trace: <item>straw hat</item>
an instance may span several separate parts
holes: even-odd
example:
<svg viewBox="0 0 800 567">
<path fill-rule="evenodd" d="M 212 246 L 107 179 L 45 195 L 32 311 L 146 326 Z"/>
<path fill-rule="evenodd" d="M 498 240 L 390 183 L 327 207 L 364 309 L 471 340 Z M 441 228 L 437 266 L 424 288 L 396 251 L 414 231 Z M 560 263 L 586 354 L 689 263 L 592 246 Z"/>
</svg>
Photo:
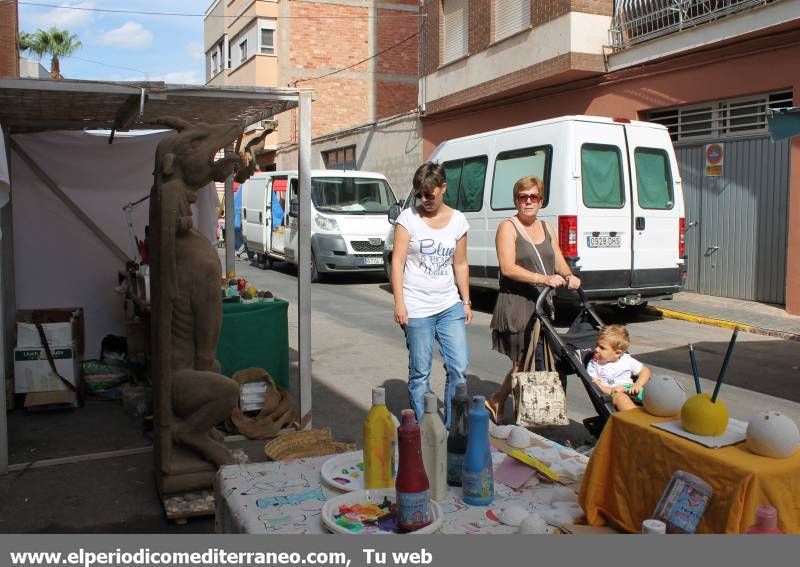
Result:
<svg viewBox="0 0 800 567">
<path fill-rule="evenodd" d="M 267 457 L 272 460 L 282 460 L 321 456 L 356 450 L 356 444 L 333 441 L 330 428 L 326 428 L 305 430 L 283 434 L 266 444 L 264 449 Z"/>
</svg>

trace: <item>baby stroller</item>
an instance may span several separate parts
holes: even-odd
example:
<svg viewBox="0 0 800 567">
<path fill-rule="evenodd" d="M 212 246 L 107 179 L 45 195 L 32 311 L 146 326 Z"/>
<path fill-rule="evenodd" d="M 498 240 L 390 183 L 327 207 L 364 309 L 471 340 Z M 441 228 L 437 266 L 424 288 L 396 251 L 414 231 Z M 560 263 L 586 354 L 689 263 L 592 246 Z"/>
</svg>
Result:
<svg viewBox="0 0 800 567">
<path fill-rule="evenodd" d="M 598 415 L 584 420 L 583 424 L 592 435 L 598 437 L 610 415 L 616 411 L 610 396 L 603 393 L 596 387 L 586 369 L 586 365 L 593 355 L 597 332 L 604 324 L 591 303 L 587 301 L 584 291 L 580 288 L 576 290 L 581 302 L 581 310 L 571 324 L 569 330 L 563 334 L 558 333 L 548 315 L 549 307 L 549 299 L 555 288 L 547 287 L 538 295 L 535 311 L 535 315 L 541 323 L 543 333 L 557 359 L 557 370 L 563 374 L 575 373 L 581 380 Z"/>
</svg>

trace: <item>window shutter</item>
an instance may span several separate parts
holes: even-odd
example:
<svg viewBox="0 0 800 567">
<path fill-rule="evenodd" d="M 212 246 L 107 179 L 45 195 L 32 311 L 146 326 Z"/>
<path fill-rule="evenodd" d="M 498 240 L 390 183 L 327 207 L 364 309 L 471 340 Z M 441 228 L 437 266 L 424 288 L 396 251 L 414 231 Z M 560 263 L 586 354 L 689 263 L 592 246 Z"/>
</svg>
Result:
<svg viewBox="0 0 800 567">
<path fill-rule="evenodd" d="M 468 53 L 468 36 L 469 4 L 469 0 L 445 0 L 443 4 L 444 22 L 444 34 L 443 63 L 447 63 L 467 55 Z"/>
<path fill-rule="evenodd" d="M 530 0 L 494 0 L 495 31 L 494 38 L 496 42 L 531 26 L 531 5 Z"/>
</svg>

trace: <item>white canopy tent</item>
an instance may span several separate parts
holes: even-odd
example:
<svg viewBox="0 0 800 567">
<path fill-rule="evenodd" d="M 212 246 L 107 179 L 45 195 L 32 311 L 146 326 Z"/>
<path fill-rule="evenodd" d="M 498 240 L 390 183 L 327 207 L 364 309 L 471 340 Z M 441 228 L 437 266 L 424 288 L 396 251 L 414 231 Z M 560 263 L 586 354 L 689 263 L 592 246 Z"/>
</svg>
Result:
<svg viewBox="0 0 800 567">
<path fill-rule="evenodd" d="M 176 116 L 190 122 L 239 122 L 245 127 L 299 106 L 300 255 L 310 254 L 310 191 L 311 89 L 176 86 L 159 83 L 116 83 L 37 79 L 0 79 L 0 209 L 2 290 L 0 294 L 0 367 L 4 381 L 11 367 L 16 309 L 82 306 L 85 311 L 87 356 L 95 356 L 102 337 L 109 333 L 122 334 L 124 319 L 119 296 L 113 291 L 117 274 L 136 255 L 122 207 L 147 195 L 152 184 L 153 159 L 158 142 L 170 132 L 153 130 L 160 116 Z M 301 260 L 298 278 L 299 304 L 298 344 L 299 348 L 300 415 L 309 421 L 311 406 L 310 325 L 310 262 Z M 0 475 L 8 471 L 8 442 L 5 412 L 0 420 Z M 135 234 L 143 236 L 148 207 L 142 206 L 132 211 Z M 213 201 L 196 211 L 211 225 Z M 226 183 L 226 206 L 232 207 L 232 183 Z M 229 239 L 227 268 L 233 265 L 233 239 Z M 109 136 L 86 132 L 86 128 L 110 130 Z M 0 407 L 5 407 L 5 388 L 0 388 Z M 123 130 L 139 130 L 141 135 L 117 134 Z M 207 197 L 217 199 L 209 189 Z"/>
</svg>

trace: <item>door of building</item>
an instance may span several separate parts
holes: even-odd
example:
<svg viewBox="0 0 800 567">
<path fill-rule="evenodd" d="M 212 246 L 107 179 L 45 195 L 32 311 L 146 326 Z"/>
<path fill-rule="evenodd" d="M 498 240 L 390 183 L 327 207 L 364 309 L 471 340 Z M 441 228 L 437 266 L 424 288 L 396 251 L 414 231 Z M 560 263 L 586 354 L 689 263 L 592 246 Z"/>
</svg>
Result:
<svg viewBox="0 0 800 567">
<path fill-rule="evenodd" d="M 686 214 L 686 248 L 688 256 L 687 290 L 711 295 L 781 304 L 785 303 L 788 195 L 789 191 L 789 140 L 775 143 L 766 136 L 743 139 L 726 139 L 718 141 L 724 154 L 721 175 L 707 176 L 707 146 L 713 142 L 675 144 L 683 185 Z"/>
</svg>

